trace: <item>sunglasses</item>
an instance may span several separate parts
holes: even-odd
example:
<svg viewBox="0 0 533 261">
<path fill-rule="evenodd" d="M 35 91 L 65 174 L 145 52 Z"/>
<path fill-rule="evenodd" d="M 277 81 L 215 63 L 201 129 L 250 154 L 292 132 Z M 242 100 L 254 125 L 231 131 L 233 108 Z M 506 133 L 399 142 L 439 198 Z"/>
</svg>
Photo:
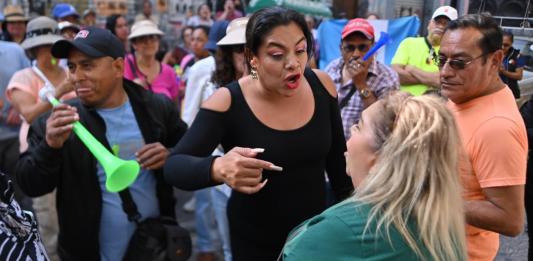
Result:
<svg viewBox="0 0 533 261">
<path fill-rule="evenodd" d="M 342 46 L 342 50 L 346 53 L 353 53 L 356 49 L 360 51 L 360 52 L 364 52 L 368 51 L 368 50 L 370 46 L 369 44 L 366 44 L 352 45 L 351 44 L 349 45 Z"/>
<path fill-rule="evenodd" d="M 469 60 L 455 59 L 450 59 L 444 56 L 435 56 L 434 59 L 435 64 L 441 69 L 448 63 L 451 68 L 455 70 L 462 70 L 464 69 L 475 60 L 485 56 L 488 54 L 480 54 L 482 55 L 476 57 Z"/>
<path fill-rule="evenodd" d="M 509 47 L 512 45 L 510 44 L 502 44 L 503 47 Z"/>
</svg>

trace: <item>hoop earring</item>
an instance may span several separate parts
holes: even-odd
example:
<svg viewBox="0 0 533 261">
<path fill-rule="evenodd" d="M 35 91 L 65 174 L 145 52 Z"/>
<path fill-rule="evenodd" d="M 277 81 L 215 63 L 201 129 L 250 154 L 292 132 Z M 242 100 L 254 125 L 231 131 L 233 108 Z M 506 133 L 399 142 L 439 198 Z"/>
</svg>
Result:
<svg viewBox="0 0 533 261">
<path fill-rule="evenodd" d="M 257 70 L 256 72 L 255 68 L 252 67 L 251 70 L 250 74 L 253 80 L 257 80 L 258 79 Z"/>
</svg>

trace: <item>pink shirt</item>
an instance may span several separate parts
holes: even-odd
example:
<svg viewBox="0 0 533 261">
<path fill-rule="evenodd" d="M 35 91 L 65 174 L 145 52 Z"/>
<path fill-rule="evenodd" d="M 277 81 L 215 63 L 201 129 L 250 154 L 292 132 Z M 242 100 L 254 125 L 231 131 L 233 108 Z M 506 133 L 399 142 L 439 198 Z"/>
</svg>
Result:
<svg viewBox="0 0 533 261">
<path fill-rule="evenodd" d="M 149 86 L 148 89 L 156 93 L 162 94 L 166 96 L 172 100 L 175 100 L 178 94 L 179 85 L 177 80 L 177 76 L 174 70 L 170 66 L 166 64 L 160 63 L 161 67 L 161 70 L 159 74 L 153 81 Z M 145 75 L 138 69 L 135 58 L 132 54 L 128 54 L 126 58 L 124 70 L 124 78 L 131 80 L 138 78 L 145 80 Z"/>
<path fill-rule="evenodd" d="M 43 80 L 35 73 L 31 67 L 16 72 L 12 77 L 8 85 L 6 92 L 6 96 L 8 101 L 12 102 L 11 97 L 11 92 L 16 89 L 20 90 L 30 95 L 34 98 L 35 103 L 39 103 L 42 102 L 39 97 L 39 93 L 40 89 L 44 87 L 45 84 Z M 19 136 L 20 148 L 20 152 L 26 151 L 28 147 L 27 139 L 27 135 L 30 127 L 29 123 L 23 120 L 20 131 Z M 77 97 L 74 91 L 68 93 L 61 97 L 62 100 L 66 100 L 71 99 Z"/>
</svg>

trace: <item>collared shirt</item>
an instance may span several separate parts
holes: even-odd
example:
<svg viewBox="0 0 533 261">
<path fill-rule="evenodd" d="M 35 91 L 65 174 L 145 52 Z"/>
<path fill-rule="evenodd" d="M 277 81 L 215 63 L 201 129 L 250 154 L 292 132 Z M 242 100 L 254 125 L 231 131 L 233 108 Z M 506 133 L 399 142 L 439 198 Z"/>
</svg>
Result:
<svg viewBox="0 0 533 261">
<path fill-rule="evenodd" d="M 383 98 L 385 94 L 393 90 L 399 90 L 399 79 L 398 75 L 394 70 L 374 59 L 374 61 L 369 65 L 367 80 L 366 82 L 369 90 L 373 92 L 377 99 Z M 359 120 L 364 107 L 363 101 L 358 90 L 351 97 L 345 107 L 341 109 L 341 115 L 345 137 L 347 140 L 351 137 L 350 127 L 357 123 Z M 338 102 L 342 101 L 346 97 L 353 85 L 351 79 L 347 81 L 343 86 L 342 81 L 342 71 L 344 64 L 342 57 L 332 61 L 326 68 L 325 70 L 332 79 L 334 81 L 338 95 Z"/>
</svg>

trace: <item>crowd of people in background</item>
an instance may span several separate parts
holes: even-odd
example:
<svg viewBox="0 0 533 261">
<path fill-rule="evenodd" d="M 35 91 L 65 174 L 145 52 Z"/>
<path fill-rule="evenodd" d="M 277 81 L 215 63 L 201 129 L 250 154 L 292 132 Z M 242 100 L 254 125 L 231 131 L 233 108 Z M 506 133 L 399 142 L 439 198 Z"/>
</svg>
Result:
<svg viewBox="0 0 533 261">
<path fill-rule="evenodd" d="M 451 6 L 437 7 L 429 21 L 426 35 L 403 39 L 389 66 L 373 56 L 364 58 L 376 43 L 376 32 L 369 20 L 380 18 L 377 14 L 348 20 L 340 36 L 340 57 L 331 61 L 323 71 L 317 69 L 318 45 L 317 19 L 283 7 L 269 7 L 247 15 L 239 0 L 224 0 L 215 5 L 201 4 L 184 23 L 177 43 L 164 47 L 160 16 L 153 12 L 151 1 L 143 1 L 142 11 L 132 19 L 120 14 L 109 15 L 101 26 L 93 9 L 79 13 L 71 4 L 55 4 L 49 16 L 28 17 L 20 6 L 6 5 L 0 40 L 0 223 L 0 257 L 15 255 L 33 260 L 121 260 L 132 254 L 130 241 L 143 221 L 160 217 L 176 218 L 176 188 L 195 192 L 183 209 L 195 213 L 195 253 L 198 261 L 216 260 L 220 252 L 224 260 L 493 260 L 498 251 L 499 235 L 517 236 L 524 228 L 525 210 L 531 211 L 533 189 L 526 185 L 526 176 L 533 175 L 528 158 L 528 141 L 533 141 L 533 100 L 518 108 L 523 67 L 519 50 L 513 48 L 513 34 L 502 30 L 489 14 L 461 15 Z M 138 161 L 142 169 L 136 181 L 121 193 L 107 191 L 105 169 L 72 132 L 76 121 L 82 122 L 104 147 L 122 159 Z M 136 212 L 133 218 L 125 203 L 133 200 Z M 53 107 L 47 99 L 51 95 L 63 102 Z"/>
</svg>

